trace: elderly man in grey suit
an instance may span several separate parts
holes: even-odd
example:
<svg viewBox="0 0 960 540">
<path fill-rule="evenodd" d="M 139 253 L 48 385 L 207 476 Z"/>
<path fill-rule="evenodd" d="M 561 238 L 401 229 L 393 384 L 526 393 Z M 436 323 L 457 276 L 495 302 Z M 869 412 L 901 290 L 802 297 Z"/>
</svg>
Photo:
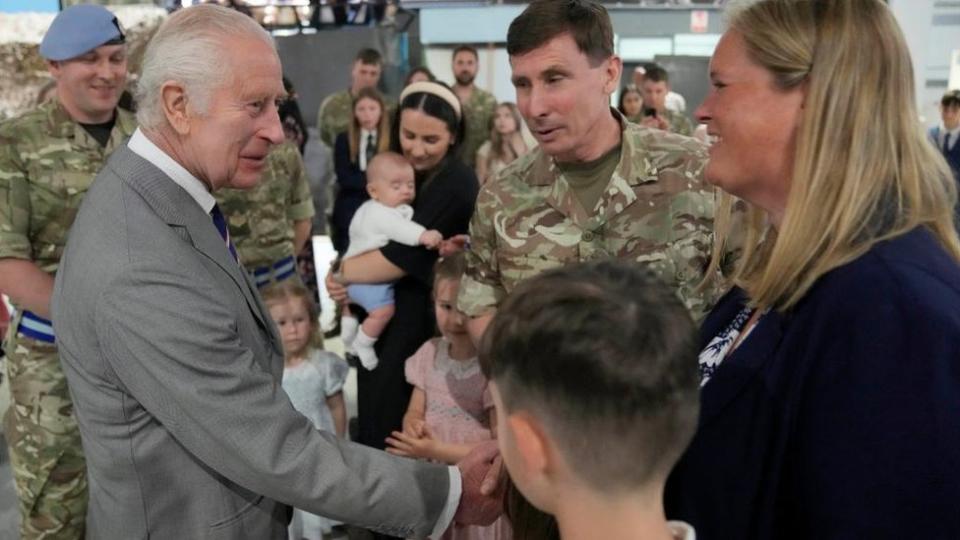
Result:
<svg viewBox="0 0 960 540">
<path fill-rule="evenodd" d="M 290 505 L 389 534 L 420 537 L 444 531 L 457 511 L 462 522 L 493 520 L 488 500 L 479 498 L 478 481 L 489 459 L 478 454 L 464 470 L 400 459 L 320 433 L 292 408 L 281 387 L 282 343 L 252 282 L 239 263 L 211 191 L 221 187 L 248 188 L 256 185 L 270 146 L 284 140 L 275 103 L 283 94 L 280 63 L 270 36 L 248 17 L 209 4 L 182 10 L 169 17 L 147 48 L 138 95 L 140 129 L 115 153 L 95 180 L 74 224 L 55 284 L 52 315 L 88 462 L 90 494 L 87 535 L 93 539 L 167 538 L 285 539 Z"/>
</svg>

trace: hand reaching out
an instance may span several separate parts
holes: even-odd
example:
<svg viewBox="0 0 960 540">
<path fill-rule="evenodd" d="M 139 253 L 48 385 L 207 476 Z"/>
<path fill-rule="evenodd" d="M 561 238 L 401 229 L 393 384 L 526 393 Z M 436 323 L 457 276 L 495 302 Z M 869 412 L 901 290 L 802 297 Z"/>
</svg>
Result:
<svg viewBox="0 0 960 540">
<path fill-rule="evenodd" d="M 425 429 L 425 420 L 422 418 L 409 418 L 405 417 L 403 421 L 403 433 L 419 438 L 424 436 Z"/>
<path fill-rule="evenodd" d="M 419 240 L 420 244 L 430 249 L 437 249 L 443 241 L 443 236 L 439 231 L 433 230 L 428 230 L 422 233 Z"/>
<path fill-rule="evenodd" d="M 439 245 L 439 253 L 440 257 L 448 257 L 458 252 L 468 249 L 469 245 L 469 236 L 465 234 L 456 235 L 448 239 L 446 239 Z"/>
<path fill-rule="evenodd" d="M 434 451 L 436 442 L 426 425 L 422 421 L 417 427 L 421 432 L 421 436 L 417 436 L 412 433 L 393 431 L 390 437 L 386 439 L 387 446 L 386 451 L 391 454 L 406 457 L 417 458 L 434 459 L 435 455 Z"/>
</svg>

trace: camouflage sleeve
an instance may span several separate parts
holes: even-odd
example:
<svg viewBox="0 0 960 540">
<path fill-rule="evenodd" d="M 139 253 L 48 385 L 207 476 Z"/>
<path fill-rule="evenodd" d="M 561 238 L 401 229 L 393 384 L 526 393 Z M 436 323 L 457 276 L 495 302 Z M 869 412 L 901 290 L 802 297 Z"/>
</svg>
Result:
<svg viewBox="0 0 960 540">
<path fill-rule="evenodd" d="M 711 260 L 717 196 L 716 189 L 705 181 L 704 174 L 707 157 L 706 146 L 698 141 L 687 139 L 683 142 L 684 151 L 676 153 L 677 161 L 661 169 L 661 175 L 673 176 L 671 182 L 684 181 L 686 189 L 674 194 L 672 221 L 677 240 L 669 248 L 677 266 L 675 285 L 682 300 L 695 320 L 700 323 L 722 294 L 718 283 L 710 282 L 705 285 L 705 274 Z"/>
<path fill-rule="evenodd" d="M 496 209 L 502 206 L 490 189 L 483 188 L 478 196 L 476 208 L 472 217 L 469 229 L 470 235 L 470 248 L 466 253 L 467 268 L 461 280 L 457 303 L 459 310 L 468 316 L 475 317 L 485 315 L 496 309 L 507 294 L 501 282 L 496 256 L 496 232 L 494 222 Z"/>
<path fill-rule="evenodd" d="M 692 136 L 693 132 L 693 124 L 685 114 L 679 113 L 678 118 L 677 133 L 687 136 Z"/>
<path fill-rule="evenodd" d="M 329 96 L 322 101 L 317 114 L 317 122 L 316 126 L 322 142 L 330 148 L 333 149 L 336 133 L 332 133 L 327 122 L 325 122 L 326 110 L 331 101 L 332 96 Z"/>
<path fill-rule="evenodd" d="M 32 259 L 32 248 L 28 237 L 31 208 L 25 167 L 21 161 L 15 143 L 15 139 L 4 132 L 0 137 L 0 258 Z"/>
<path fill-rule="evenodd" d="M 291 144 L 286 151 L 288 155 L 288 163 L 289 177 L 291 182 L 290 199 L 287 206 L 287 216 L 290 221 L 299 221 L 312 218 L 315 213 L 312 195 L 302 158 L 297 148 Z"/>
</svg>

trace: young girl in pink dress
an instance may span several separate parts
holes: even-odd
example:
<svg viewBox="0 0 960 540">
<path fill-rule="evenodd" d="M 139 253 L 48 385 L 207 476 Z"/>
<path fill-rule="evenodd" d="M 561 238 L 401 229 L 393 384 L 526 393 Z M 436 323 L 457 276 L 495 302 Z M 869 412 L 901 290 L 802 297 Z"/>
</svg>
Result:
<svg viewBox="0 0 960 540">
<path fill-rule="evenodd" d="M 429 339 L 405 364 L 406 380 L 414 386 L 408 409 L 403 419 L 403 432 L 395 431 L 387 440 L 387 451 L 396 455 L 426 459 L 455 465 L 479 443 L 492 439 L 495 431 L 495 416 L 486 378 L 481 373 L 475 348 L 466 330 L 466 317 L 455 308 L 460 277 L 465 267 L 463 255 L 459 253 L 440 261 L 435 270 L 434 293 L 436 320 L 442 337 Z M 439 540 L 508 540 L 512 537 L 506 521 L 502 518 L 489 527 L 452 525 Z"/>
</svg>

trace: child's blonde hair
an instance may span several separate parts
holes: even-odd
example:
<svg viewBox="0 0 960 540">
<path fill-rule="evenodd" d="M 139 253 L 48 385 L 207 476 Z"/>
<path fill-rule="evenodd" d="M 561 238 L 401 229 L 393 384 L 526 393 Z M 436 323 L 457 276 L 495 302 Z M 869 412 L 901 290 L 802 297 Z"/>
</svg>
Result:
<svg viewBox="0 0 960 540">
<path fill-rule="evenodd" d="M 262 291 L 262 297 L 268 308 L 274 305 L 293 299 L 302 301 L 307 310 L 311 325 L 311 333 L 308 345 L 316 349 L 323 350 L 323 338 L 319 324 L 319 310 L 310 290 L 301 284 L 293 280 L 287 280 L 269 286 Z"/>
</svg>

